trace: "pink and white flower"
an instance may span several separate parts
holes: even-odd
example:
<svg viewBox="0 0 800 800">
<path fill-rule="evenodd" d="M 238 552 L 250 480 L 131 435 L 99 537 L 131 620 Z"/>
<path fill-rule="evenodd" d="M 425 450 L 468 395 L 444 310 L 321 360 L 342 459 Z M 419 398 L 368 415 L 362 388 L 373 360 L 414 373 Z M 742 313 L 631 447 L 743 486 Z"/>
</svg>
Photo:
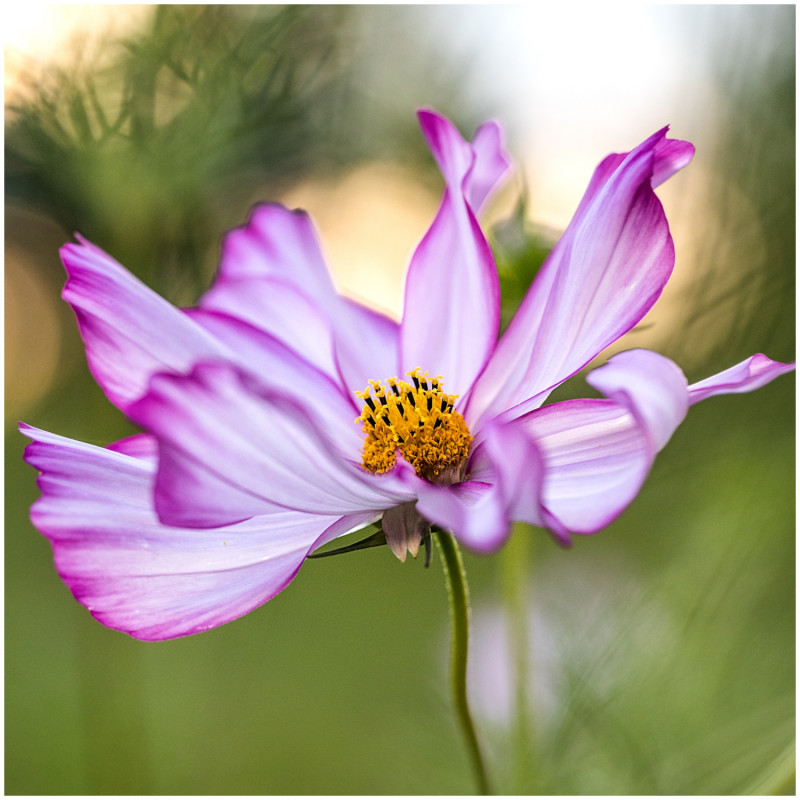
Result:
<svg viewBox="0 0 800 800">
<path fill-rule="evenodd" d="M 692 386 L 673 362 L 648 349 L 622 352 L 588 375 L 587 381 L 605 397 L 545 404 L 549 394 L 640 321 L 662 292 L 674 265 L 674 250 L 665 214 L 653 190 L 691 160 L 694 148 L 659 131 L 629 153 L 608 156 L 596 169 L 574 218 L 538 275 L 507 331 L 498 340 L 499 288 L 493 256 L 475 215 L 509 169 L 499 125 L 486 122 L 468 143 L 445 118 L 427 110 L 419 113 L 422 129 L 445 180 L 445 193 L 438 213 L 410 261 L 401 322 L 339 295 L 326 269 L 313 227 L 305 214 L 273 204 L 255 207 L 247 224 L 225 237 L 217 279 L 195 309 L 179 310 L 151 291 L 104 252 L 83 239 L 61 250 L 68 277 L 63 296 L 75 310 L 91 371 L 112 402 L 146 431 L 103 449 L 23 425 L 20 430 L 32 439 L 25 457 L 38 471 L 42 497 L 32 506 L 32 521 L 52 543 L 58 572 L 78 600 L 103 624 L 149 641 L 205 631 L 255 609 L 287 586 L 307 556 L 327 542 L 380 519 L 389 545 L 400 558 L 416 550 L 432 525 L 450 531 L 467 547 L 485 553 L 501 547 L 516 519 L 549 529 L 565 545 L 572 534 L 595 533 L 616 518 L 636 496 L 655 458 L 694 403 L 716 394 L 751 391 L 794 368 L 758 355 Z"/>
</svg>

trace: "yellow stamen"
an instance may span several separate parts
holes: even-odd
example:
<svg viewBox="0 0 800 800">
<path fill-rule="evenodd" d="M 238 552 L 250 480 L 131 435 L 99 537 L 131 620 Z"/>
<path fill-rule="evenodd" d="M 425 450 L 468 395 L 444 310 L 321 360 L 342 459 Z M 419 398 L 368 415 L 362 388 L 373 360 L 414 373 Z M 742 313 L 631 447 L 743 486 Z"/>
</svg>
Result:
<svg viewBox="0 0 800 800">
<path fill-rule="evenodd" d="M 386 389 L 377 381 L 370 381 L 370 387 L 356 394 L 365 401 L 361 415 L 355 420 L 362 423 L 362 430 L 366 435 L 363 454 L 363 465 L 368 471 L 378 474 L 385 473 L 395 465 L 397 450 L 413 466 L 420 477 L 433 481 L 450 480 L 466 461 L 473 439 L 461 414 L 453 408 L 458 395 L 446 395 L 441 388 L 441 376 L 431 379 L 417 368 L 407 374 L 412 380 L 412 384 L 393 378 L 386 380 Z"/>
</svg>

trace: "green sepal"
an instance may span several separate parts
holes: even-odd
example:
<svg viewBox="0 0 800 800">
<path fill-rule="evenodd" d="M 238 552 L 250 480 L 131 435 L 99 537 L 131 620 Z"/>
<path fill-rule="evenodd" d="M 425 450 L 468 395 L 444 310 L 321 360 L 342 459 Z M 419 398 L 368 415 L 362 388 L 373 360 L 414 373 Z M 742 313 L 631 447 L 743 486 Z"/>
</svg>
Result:
<svg viewBox="0 0 800 800">
<path fill-rule="evenodd" d="M 380 546 L 386 544 L 386 537 L 381 527 L 380 523 L 374 523 L 361 530 L 374 529 L 374 532 L 365 538 L 351 544 L 323 551 L 310 554 L 307 558 L 317 558 L 338 555 L 363 549 Z"/>
</svg>

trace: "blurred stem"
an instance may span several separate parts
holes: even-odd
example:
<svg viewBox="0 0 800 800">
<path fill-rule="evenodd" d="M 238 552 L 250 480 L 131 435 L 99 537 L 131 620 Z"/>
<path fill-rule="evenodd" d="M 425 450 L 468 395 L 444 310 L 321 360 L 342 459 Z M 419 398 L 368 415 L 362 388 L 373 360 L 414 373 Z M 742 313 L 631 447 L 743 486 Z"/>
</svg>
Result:
<svg viewBox="0 0 800 800">
<path fill-rule="evenodd" d="M 450 601 L 451 621 L 451 643 L 450 676 L 453 699 L 459 722 L 466 740 L 478 788 L 479 794 L 490 794 L 488 779 L 483 759 L 470 712 L 467 695 L 467 672 L 469 625 L 469 601 L 468 588 L 465 570 L 459 549 L 454 539 L 450 534 L 434 528 L 433 533 L 442 557 L 443 568 Z"/>
<path fill-rule="evenodd" d="M 514 788 L 521 791 L 527 783 L 531 771 L 534 733 L 529 713 L 530 641 L 527 588 L 530 559 L 533 541 L 529 530 L 518 530 L 508 541 L 501 554 L 501 563 L 505 600 L 510 622 L 510 645 L 515 687 L 515 725 L 513 736 L 514 773 L 519 784 Z"/>
</svg>

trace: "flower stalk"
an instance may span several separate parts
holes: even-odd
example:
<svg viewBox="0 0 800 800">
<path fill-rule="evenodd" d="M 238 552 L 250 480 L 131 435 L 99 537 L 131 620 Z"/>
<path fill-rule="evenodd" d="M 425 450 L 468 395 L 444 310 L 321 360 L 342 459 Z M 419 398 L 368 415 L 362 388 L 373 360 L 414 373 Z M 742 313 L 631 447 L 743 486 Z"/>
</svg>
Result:
<svg viewBox="0 0 800 800">
<path fill-rule="evenodd" d="M 434 527 L 432 532 L 442 557 L 443 569 L 450 602 L 451 628 L 450 678 L 453 700 L 459 723 L 465 738 L 479 793 L 486 795 L 491 794 L 487 773 L 468 703 L 467 690 L 467 673 L 470 606 L 467 579 L 460 551 L 452 535 Z"/>
</svg>

